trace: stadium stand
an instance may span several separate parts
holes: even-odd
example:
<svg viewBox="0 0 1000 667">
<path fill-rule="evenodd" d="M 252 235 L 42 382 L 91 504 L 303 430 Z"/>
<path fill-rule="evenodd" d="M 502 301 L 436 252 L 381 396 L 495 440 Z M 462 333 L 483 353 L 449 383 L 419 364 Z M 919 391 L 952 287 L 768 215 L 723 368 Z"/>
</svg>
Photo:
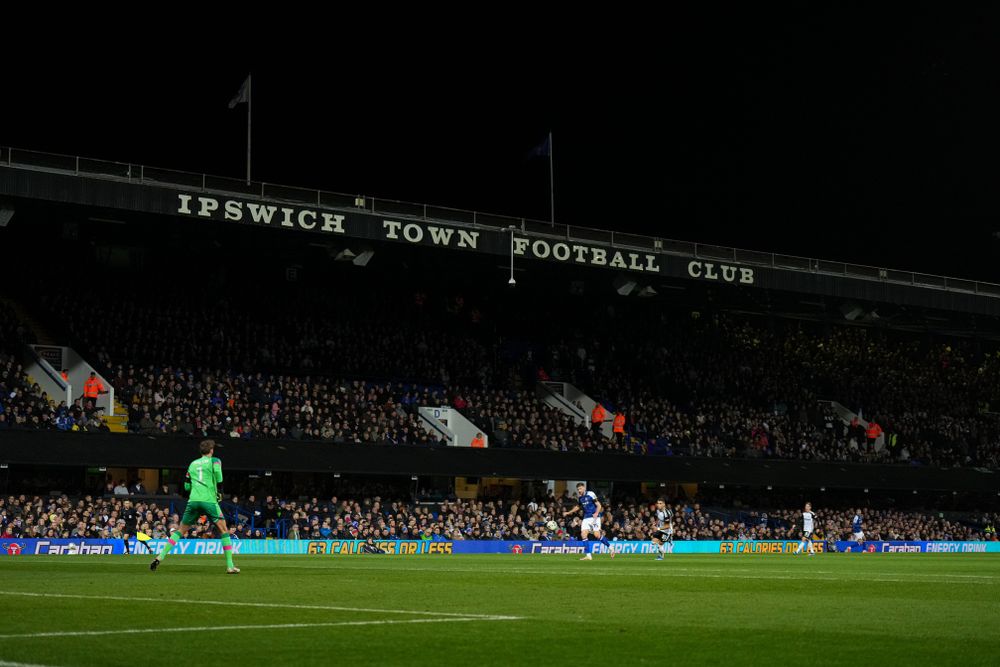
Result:
<svg viewBox="0 0 1000 667">
<path fill-rule="evenodd" d="M 625 412 L 630 439 L 621 446 L 592 434 L 545 405 L 511 379 L 525 375 L 523 359 L 504 367 L 488 360 L 502 356 L 499 343 L 488 347 L 462 328 L 468 323 L 454 311 L 454 299 L 440 298 L 441 310 L 428 316 L 440 326 L 442 313 L 453 317 L 451 332 L 396 333 L 394 338 L 379 337 L 390 330 L 358 313 L 325 323 L 289 312 L 253 319 L 241 307 L 228 312 L 225 300 L 207 301 L 202 308 L 178 306 L 142 308 L 118 294 L 115 304 L 55 297 L 45 300 L 46 314 L 67 324 L 74 341 L 101 361 L 129 411 L 130 432 L 405 443 L 429 441 L 413 414 L 397 408 L 438 403 L 446 396 L 466 396 L 458 408 L 492 435 L 494 446 L 704 456 L 770 457 L 844 461 L 895 461 L 997 467 L 998 427 L 996 416 L 975 411 L 992 392 L 999 364 L 995 354 L 967 349 L 959 340 L 934 345 L 899 334 L 835 327 L 824 335 L 801 323 L 781 322 L 768 328 L 728 315 L 672 321 L 660 330 L 625 325 L 644 334 L 574 354 L 567 344 L 552 346 L 540 360 L 554 377 L 567 376 Z M 891 444 L 876 451 L 837 419 L 817 412 L 817 397 L 834 396 L 848 405 L 872 406 Z M 24 426 L 58 428 L 56 417 L 73 409 L 52 405 L 46 410 L 37 394 Z M 330 371 L 353 377 L 392 378 L 396 383 L 331 379 Z M 488 387 L 495 374 L 512 388 Z M 435 349 L 466 350 L 468 354 L 437 354 Z M 402 380 L 436 382 L 437 386 L 402 384 Z M 640 350 L 631 363 L 619 350 Z M 475 381 L 470 385 L 447 383 L 454 378 Z M 395 311 L 404 297 L 398 296 L 387 308 Z M 77 409 L 69 429 L 81 422 Z M 288 374 L 264 372 L 286 367 Z M 433 337 L 447 345 L 428 345 Z M 217 364 L 179 366 L 179 362 Z M 419 294 L 405 297 L 420 304 Z"/>
<path fill-rule="evenodd" d="M 65 401 L 57 401 L 48 395 L 26 374 L 21 361 L 24 346 L 34 341 L 31 330 L 23 324 L 9 305 L 0 302 L 0 431 L 11 429 L 45 430 L 50 429 L 73 431 L 105 432 L 109 429 L 96 414 L 86 414 L 79 400 L 68 406 Z"/>
<path fill-rule="evenodd" d="M 567 497 L 525 501 L 507 500 L 448 500 L 438 503 L 419 503 L 376 496 L 343 499 L 335 496 L 325 500 L 291 501 L 272 496 L 233 498 L 222 504 L 234 536 L 245 539 L 281 536 L 287 539 L 497 539 L 577 539 L 580 518 L 563 519 L 563 510 L 574 503 Z M 167 537 L 179 521 L 183 500 L 175 497 L 109 496 L 84 498 L 25 496 L 0 498 L 0 538 L 57 537 L 116 538 L 140 530 L 155 538 Z M 800 510 L 742 511 L 707 509 L 696 503 L 673 503 L 675 540 L 799 539 Z M 990 527 L 996 527 L 999 516 L 963 514 L 946 518 L 915 511 L 865 510 L 865 531 L 868 539 L 969 541 L 998 539 Z M 609 524 L 612 539 L 648 540 L 653 520 L 651 502 L 626 501 L 614 504 Z M 817 511 L 819 531 L 827 539 L 847 539 L 853 510 L 835 509 Z M 201 524 L 192 529 L 191 537 L 213 537 L 214 527 Z M 559 528 L 553 532 L 544 525 L 555 519 Z"/>
<path fill-rule="evenodd" d="M 790 459 L 1000 468 L 1000 418 L 990 410 L 1000 401 L 1000 352 L 989 338 L 966 338 L 833 321 L 818 321 L 709 306 L 702 308 L 601 295 L 565 298 L 546 291 L 537 299 L 513 298 L 472 282 L 456 284 L 424 267 L 421 281 L 412 281 L 404 268 L 290 284 L 256 274 L 222 252 L 208 251 L 204 270 L 174 274 L 165 282 L 161 271 L 116 271 L 67 256 L 59 258 L 72 275 L 86 267 L 93 282 L 114 288 L 82 291 L 51 276 L 35 276 L 21 289 L 21 307 L 87 357 L 116 388 L 116 401 L 127 409 L 127 428 L 131 433 L 418 444 L 441 442 L 422 428 L 416 407 L 451 405 L 489 435 L 490 446 L 643 455 Z M 539 377 L 572 382 L 612 410 L 624 411 L 626 436 L 621 443 L 593 434 L 573 417 L 539 401 L 533 390 Z M 105 424 L 75 407 L 44 400 L 20 372 L 13 402 L 32 404 L 8 410 L 7 427 L 95 431 Z M 874 417 L 886 434 L 876 447 L 819 400 L 835 401 L 863 418 Z M 8 331 L 31 335 L 10 308 L 4 314 L 7 363 L 15 363 L 24 341 Z M 15 263 L 7 269 L 14 275 L 31 272 Z"/>
</svg>

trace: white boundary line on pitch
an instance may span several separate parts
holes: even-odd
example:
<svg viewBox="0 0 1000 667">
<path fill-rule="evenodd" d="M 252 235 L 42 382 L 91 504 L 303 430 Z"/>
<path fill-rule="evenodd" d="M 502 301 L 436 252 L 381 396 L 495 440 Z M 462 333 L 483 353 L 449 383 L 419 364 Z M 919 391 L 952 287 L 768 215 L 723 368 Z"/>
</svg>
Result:
<svg viewBox="0 0 1000 667">
<path fill-rule="evenodd" d="M 402 614 L 453 618 L 457 620 L 522 620 L 523 617 L 504 615 L 488 615 L 469 613 L 441 612 L 412 610 L 364 608 L 322 605 L 306 605 L 283 603 L 271 603 L 165 598 L 90 595 L 7 591 L 0 591 L 0 596 L 12 596 L 54 598 L 135 602 L 149 602 L 164 603 L 264 608 L 279 608 L 305 610 L 338 611 L 369 613 Z"/>
<path fill-rule="evenodd" d="M 11 662 L 9 661 L 0 660 L 0 667 L 53 667 L 53 666 L 30 663 Z"/>
<path fill-rule="evenodd" d="M 471 617 L 467 618 L 442 618 L 420 619 L 329 622 L 216 626 L 209 628 L 213 631 L 275 629 L 290 629 L 356 626 L 459 622 L 476 622 L 484 619 Z M 205 626 L 190 627 L 123 629 L 100 631 L 74 631 L 4 634 L 0 635 L 0 639 L 33 639 L 67 637 L 77 637 L 140 634 L 149 634 L 205 631 Z M 17 664 L 0 662 L 0 666 Z M 515 617 L 505 617 L 510 620 Z"/>
</svg>

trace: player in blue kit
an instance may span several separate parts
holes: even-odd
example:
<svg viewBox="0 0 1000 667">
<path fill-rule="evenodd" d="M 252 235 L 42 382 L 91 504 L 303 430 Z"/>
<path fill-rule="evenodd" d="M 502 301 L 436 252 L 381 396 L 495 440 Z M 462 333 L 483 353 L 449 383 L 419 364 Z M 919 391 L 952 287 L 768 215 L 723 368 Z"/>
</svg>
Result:
<svg viewBox="0 0 1000 667">
<path fill-rule="evenodd" d="M 602 531 L 601 520 L 603 509 L 602 505 L 594 492 L 586 490 L 586 485 L 582 482 L 577 484 L 578 500 L 578 505 L 571 510 L 564 513 L 564 518 L 581 510 L 583 517 L 581 528 L 581 541 L 588 541 L 589 536 L 592 532 L 596 538 L 609 549 L 609 555 L 613 559 L 615 555 L 613 548 Z M 589 551 L 581 560 L 592 560 L 592 555 Z"/>
<path fill-rule="evenodd" d="M 860 545 L 860 549 L 863 551 L 864 534 L 863 529 L 863 519 L 860 508 L 858 508 L 852 522 L 852 536 L 853 540 Z"/>
</svg>

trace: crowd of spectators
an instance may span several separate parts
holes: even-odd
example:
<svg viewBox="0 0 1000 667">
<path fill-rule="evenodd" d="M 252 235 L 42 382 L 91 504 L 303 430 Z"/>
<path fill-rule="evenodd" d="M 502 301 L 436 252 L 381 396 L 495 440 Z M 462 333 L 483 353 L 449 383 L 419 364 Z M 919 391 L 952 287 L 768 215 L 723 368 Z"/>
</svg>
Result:
<svg viewBox="0 0 1000 667">
<path fill-rule="evenodd" d="M 360 381 L 336 381 L 319 378 L 263 374 L 231 374 L 202 370 L 148 367 L 144 369 L 116 366 L 110 380 L 119 390 L 118 397 L 129 410 L 129 430 L 146 435 L 167 434 L 238 439 L 269 438 L 375 444 L 439 444 L 424 430 L 414 412 L 405 410 L 401 398 L 407 396 L 403 385 L 365 383 Z"/>
<path fill-rule="evenodd" d="M 72 340 L 97 361 L 128 411 L 132 433 L 400 444 L 434 444 L 415 413 L 416 406 L 453 405 L 488 434 L 493 447 L 712 457 L 752 457 L 1000 468 L 1000 419 L 988 409 L 1000 400 L 1000 352 L 981 342 L 871 328 L 734 314 L 600 308 L 574 316 L 567 306 L 552 318 L 574 333 L 563 337 L 551 321 L 539 327 L 537 345 L 505 339 L 488 304 L 473 306 L 454 291 L 447 295 L 376 285 L 364 300 L 343 291 L 302 290 L 293 298 L 277 298 L 267 290 L 236 297 L 207 289 L 195 295 L 183 284 L 149 298 L 145 287 L 126 285 L 112 296 L 102 293 L 46 296 L 41 309 L 64 326 Z M 535 377 L 572 380 L 626 419 L 625 438 L 609 439 L 536 399 L 529 380 Z M 72 406 L 55 405 L 36 388 L 21 383 L 7 392 L 18 413 L 3 420 L 16 427 L 100 430 L 100 421 Z M 876 447 L 818 400 L 831 399 L 879 423 L 886 434 Z"/>
<path fill-rule="evenodd" d="M 563 516 L 576 502 L 567 496 L 532 500 L 447 500 L 433 504 L 372 496 L 347 499 L 337 497 L 290 500 L 252 496 L 230 498 L 222 504 L 233 536 L 246 539 L 280 536 L 289 539 L 569 540 L 579 538 L 580 515 Z M 179 523 L 183 500 L 175 496 L 128 495 L 129 489 L 121 482 L 105 497 L 88 496 L 81 498 L 27 496 L 0 498 L 0 538 L 118 538 L 141 531 L 155 538 L 167 538 Z M 801 534 L 801 509 L 782 508 L 770 511 L 705 508 L 697 503 L 671 502 L 675 540 L 798 539 Z M 861 510 L 867 540 L 938 540 L 961 541 L 996 540 L 997 515 L 965 515 L 958 519 L 912 511 L 886 510 Z M 615 503 L 603 522 L 613 540 L 648 540 L 655 527 L 653 502 L 629 500 Z M 816 509 L 818 534 L 826 539 L 849 539 L 855 509 Z M 204 522 L 192 528 L 191 537 L 212 537 L 216 529 Z M 547 526 L 551 520 L 557 522 L 554 530 Z"/>
<path fill-rule="evenodd" d="M 411 384 L 334 380 L 321 376 L 236 372 L 202 367 L 144 366 L 118 364 L 101 353 L 109 365 L 106 377 L 116 389 L 117 400 L 127 408 L 129 431 L 146 435 L 165 434 L 230 438 L 282 438 L 380 444 L 439 444 L 421 425 L 415 411 L 418 406 L 438 406 L 451 403 L 494 435 L 494 446 L 578 451 L 609 448 L 613 443 L 591 439 L 591 434 L 565 415 L 540 402 L 528 390 L 488 390 L 471 386 L 450 388 Z M 33 399 L 29 414 L 41 412 L 36 428 L 57 427 L 65 406 L 53 406 L 37 386 L 21 388 L 21 393 Z M 95 417 L 87 420 L 78 404 L 71 409 L 78 425 L 74 430 L 95 430 L 101 422 Z M 21 369 L 12 374 L 26 384 Z"/>
<path fill-rule="evenodd" d="M 76 430 L 94 428 L 94 424 L 84 413 L 79 403 L 73 406 L 66 406 L 65 401 L 57 404 L 36 384 L 30 382 L 20 360 L 22 347 L 33 342 L 32 331 L 22 324 L 14 311 L 8 304 L 0 302 L 0 432 L 11 428 L 20 429 L 76 428 Z"/>
<path fill-rule="evenodd" d="M 712 456 L 768 456 L 817 460 L 905 462 L 941 465 L 1000 466 L 1000 420 L 988 408 L 996 405 L 1000 376 L 1000 353 L 978 341 L 935 341 L 929 336 L 854 327 L 716 314 L 689 318 L 667 317 L 651 323 L 620 322 L 615 331 L 643 330 L 645 335 L 633 338 L 611 333 L 609 340 L 562 343 L 549 354 L 559 361 L 561 370 L 587 387 L 608 406 L 622 409 L 629 418 L 631 433 L 642 441 L 645 450 Z M 834 412 L 820 408 L 819 399 L 835 400 L 866 419 L 875 419 L 885 432 L 885 447 L 869 447 L 863 432 L 851 431 Z"/>
<path fill-rule="evenodd" d="M 542 402 L 530 391 L 521 389 L 497 390 L 451 387 L 443 398 L 448 401 L 474 423 L 487 430 L 491 435 L 491 446 L 508 448 L 541 449 L 556 451 L 575 451 L 610 450 L 615 446 L 612 441 L 596 436 L 578 420 Z M 428 404 L 442 397 L 432 395 Z"/>
<path fill-rule="evenodd" d="M 171 289 L 158 288 L 156 299 L 150 299 L 145 287 L 124 286 L 113 293 L 57 294 L 43 298 L 39 306 L 60 322 L 71 338 L 101 363 L 133 364 L 142 367 L 214 368 L 229 373 L 311 376 L 405 380 L 441 384 L 458 383 L 489 387 L 493 369 L 489 335 L 480 310 L 467 305 L 463 296 L 433 299 L 421 292 L 394 291 L 382 293 L 376 285 L 369 285 L 364 297 L 336 290 L 303 290 L 290 299 L 285 293 L 262 288 L 248 291 L 244 296 L 221 296 L 212 292 L 193 293 L 189 286 L 179 285 Z"/>
<path fill-rule="evenodd" d="M 37 383 L 31 383 L 20 360 L 23 347 L 33 342 L 33 336 L 30 330 L 22 324 L 14 311 L 7 304 L 0 302 L 0 432 L 10 429 L 28 429 L 33 430 L 54 429 L 68 431 L 107 431 L 108 428 L 96 413 L 86 411 L 79 400 L 68 406 L 64 400 L 57 402 L 48 396 Z"/>
</svg>

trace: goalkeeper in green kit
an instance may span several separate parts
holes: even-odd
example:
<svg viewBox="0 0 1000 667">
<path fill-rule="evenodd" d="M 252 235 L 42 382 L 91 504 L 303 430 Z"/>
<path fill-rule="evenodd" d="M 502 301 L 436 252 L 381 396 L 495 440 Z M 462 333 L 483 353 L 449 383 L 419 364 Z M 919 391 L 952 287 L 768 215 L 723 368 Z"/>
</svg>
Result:
<svg viewBox="0 0 1000 667">
<path fill-rule="evenodd" d="M 168 544 L 150 565 L 150 569 L 155 571 L 161 562 L 181 538 L 187 534 L 190 526 L 197 522 L 199 516 L 206 515 L 221 531 L 223 550 L 226 558 L 228 574 L 237 574 L 241 571 L 233 565 L 232 546 L 226 523 L 221 513 L 219 502 L 221 495 L 221 484 L 223 480 L 221 461 L 213 456 L 215 444 L 213 440 L 203 440 L 199 446 L 202 456 L 189 465 L 184 486 L 189 495 L 179 530 L 173 533 L 168 540 Z"/>
</svg>

